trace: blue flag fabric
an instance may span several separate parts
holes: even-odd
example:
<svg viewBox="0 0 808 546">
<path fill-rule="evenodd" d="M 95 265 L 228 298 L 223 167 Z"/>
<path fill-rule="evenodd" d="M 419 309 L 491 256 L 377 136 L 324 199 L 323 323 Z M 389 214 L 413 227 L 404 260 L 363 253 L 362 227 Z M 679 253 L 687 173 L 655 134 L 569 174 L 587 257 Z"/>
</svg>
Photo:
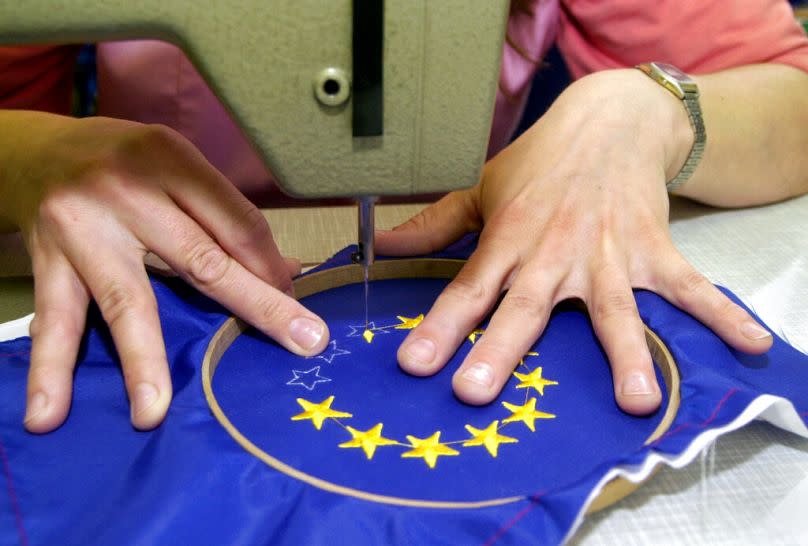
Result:
<svg viewBox="0 0 808 546">
<path fill-rule="evenodd" d="M 682 377 L 681 406 L 669 431 L 651 445 L 643 445 L 660 420 L 664 408 L 646 419 L 627 416 L 615 406 L 608 363 L 585 313 L 571 306 L 557 309 L 545 331 L 494 403 L 479 409 L 462 404 L 451 394 L 451 375 L 486 326 L 471 334 L 445 369 L 433 378 L 415 378 L 402 373 L 396 365 L 395 349 L 426 312 L 447 281 L 426 279 L 378 281 L 371 288 L 370 324 L 365 329 L 362 287 L 347 286 L 309 297 L 303 302 L 328 322 L 332 340 L 324 354 L 309 359 L 292 355 L 252 329 L 237 338 L 224 354 L 213 380 L 213 391 L 228 420 L 268 458 L 262 460 L 239 446 L 211 414 L 201 386 L 201 363 L 211 337 L 227 318 L 226 311 L 177 280 L 154 279 L 174 387 L 174 399 L 164 425 L 151 432 L 136 432 L 129 423 L 128 403 L 110 335 L 96 310 L 91 311 L 75 377 L 74 400 L 67 422 L 54 433 L 37 437 L 22 430 L 30 338 L 0 343 L 0 544 L 489 544 L 560 543 L 571 530 L 589 495 L 611 467 L 639 465 L 652 454 L 681 454 L 701 432 L 731 423 L 762 393 L 790 399 L 804 423 L 808 417 L 808 358 L 778 339 L 766 355 L 751 357 L 731 350 L 704 326 L 651 292 L 635 293 L 642 318 L 663 339 L 676 359 Z M 468 238 L 440 255 L 463 259 L 475 246 Z M 349 248 L 322 267 L 348 264 Z"/>
</svg>

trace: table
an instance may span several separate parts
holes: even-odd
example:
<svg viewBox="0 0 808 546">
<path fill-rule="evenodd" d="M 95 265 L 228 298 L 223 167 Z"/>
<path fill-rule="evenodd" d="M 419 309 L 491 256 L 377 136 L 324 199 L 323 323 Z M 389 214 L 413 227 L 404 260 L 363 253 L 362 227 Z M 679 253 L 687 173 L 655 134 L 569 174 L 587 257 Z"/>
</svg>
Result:
<svg viewBox="0 0 808 546">
<path fill-rule="evenodd" d="M 804 517 L 804 506 L 808 505 L 808 441 L 758 422 L 721 439 L 715 449 L 715 471 L 709 472 L 709 458 L 679 470 L 663 469 L 648 484 L 614 507 L 587 518 L 570 543 L 577 545 L 622 544 L 785 544 L 808 543 L 808 518 Z M 808 196 L 773 205 L 741 210 L 720 210 L 673 198 L 670 227 L 674 241 L 685 256 L 714 282 L 730 287 L 778 333 L 804 352 L 808 352 L 808 223 Z M 265 210 L 281 252 L 299 257 L 306 266 L 316 264 L 347 244 L 355 242 L 356 214 L 353 207 Z M 32 282 L 22 243 L 15 237 L 0 237 L 0 323 L 33 311 Z M 424 205 L 379 205 L 377 223 L 382 228 L 392 228 Z M 0 337 L 24 333 L 27 321 L 18 321 L 16 326 L 0 326 Z"/>
</svg>

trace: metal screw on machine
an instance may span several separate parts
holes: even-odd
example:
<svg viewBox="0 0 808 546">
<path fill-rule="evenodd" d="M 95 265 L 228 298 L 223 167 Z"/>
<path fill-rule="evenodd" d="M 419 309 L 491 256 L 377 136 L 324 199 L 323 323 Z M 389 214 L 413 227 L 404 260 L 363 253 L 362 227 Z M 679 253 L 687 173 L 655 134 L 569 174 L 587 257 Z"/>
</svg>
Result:
<svg viewBox="0 0 808 546">
<path fill-rule="evenodd" d="M 351 91 L 350 81 L 345 71 L 339 68 L 333 67 L 328 67 L 318 72 L 313 83 L 314 92 L 315 96 L 320 103 L 326 106 L 340 106 L 346 103 L 350 97 Z"/>
</svg>

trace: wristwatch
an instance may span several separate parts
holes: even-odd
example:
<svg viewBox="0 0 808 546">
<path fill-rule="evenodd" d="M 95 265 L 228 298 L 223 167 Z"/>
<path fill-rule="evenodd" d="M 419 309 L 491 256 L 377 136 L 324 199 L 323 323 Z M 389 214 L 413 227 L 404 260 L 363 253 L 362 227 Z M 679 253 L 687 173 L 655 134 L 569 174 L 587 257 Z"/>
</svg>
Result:
<svg viewBox="0 0 808 546">
<path fill-rule="evenodd" d="M 687 112 L 691 126 L 694 132 L 694 142 L 687 158 L 679 173 L 671 180 L 666 183 L 667 192 L 671 192 L 686 182 L 691 176 L 702 158 L 706 142 L 706 132 L 699 102 L 699 92 L 698 87 L 694 80 L 677 68 L 669 64 L 659 62 L 641 63 L 635 67 L 646 74 L 681 100 Z"/>
</svg>

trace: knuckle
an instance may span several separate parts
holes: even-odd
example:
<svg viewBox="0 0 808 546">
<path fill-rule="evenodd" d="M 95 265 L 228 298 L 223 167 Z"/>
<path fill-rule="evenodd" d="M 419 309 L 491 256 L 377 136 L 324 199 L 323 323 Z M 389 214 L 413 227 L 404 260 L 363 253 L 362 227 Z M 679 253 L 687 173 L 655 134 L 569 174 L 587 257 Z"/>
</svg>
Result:
<svg viewBox="0 0 808 546">
<path fill-rule="evenodd" d="M 196 244 L 186 254 L 187 272 L 192 282 L 198 286 L 207 287 L 217 286 L 223 282 L 227 275 L 231 261 L 229 256 L 217 245 L 212 241 L 205 241 Z"/>
<path fill-rule="evenodd" d="M 43 337 L 47 334 L 56 339 L 64 340 L 81 336 L 82 332 L 75 320 L 71 320 L 69 317 L 59 316 L 55 313 L 46 311 L 36 313 L 29 327 L 30 337 L 34 340 Z"/>
<path fill-rule="evenodd" d="M 524 233 L 526 226 L 530 226 L 533 221 L 533 214 L 522 201 L 514 200 L 503 207 L 503 209 L 490 219 L 486 226 L 485 235 L 490 238 L 491 235 L 507 238 L 517 233 Z"/>
<path fill-rule="evenodd" d="M 469 274 L 464 275 L 461 273 L 449 284 L 445 288 L 443 294 L 447 297 L 469 303 L 479 303 L 486 300 L 489 295 L 489 291 L 482 282 L 477 279 L 472 278 Z"/>
<path fill-rule="evenodd" d="M 622 317 L 631 314 L 636 314 L 636 304 L 633 297 L 627 294 L 621 293 L 611 293 L 598 300 L 594 307 L 593 313 L 596 321 L 600 321 L 607 320 L 614 317 Z"/>
<path fill-rule="evenodd" d="M 55 191 L 44 197 L 39 204 L 38 214 L 41 221 L 46 225 L 56 228 L 58 232 L 68 231 L 73 226 L 80 223 L 85 215 L 83 213 L 81 204 L 78 199 L 72 197 L 64 192 L 59 191 Z"/>
<path fill-rule="evenodd" d="M 269 237 L 271 239 L 271 233 L 268 222 L 260 210 L 250 204 L 239 218 L 235 242 L 240 246 L 263 246 Z"/>
<path fill-rule="evenodd" d="M 276 323 L 283 322 L 288 315 L 281 297 L 262 297 L 256 304 L 256 308 L 261 321 L 265 323 Z"/>
<path fill-rule="evenodd" d="M 703 291 L 709 283 L 705 277 L 702 274 L 695 270 L 690 270 L 679 276 L 676 283 L 676 291 L 682 298 L 689 298 Z"/>
<path fill-rule="evenodd" d="M 113 281 L 106 286 L 97 299 L 97 303 L 106 322 L 112 329 L 123 318 L 139 309 L 147 308 L 147 304 L 137 298 L 133 291 L 123 284 L 117 281 Z M 152 303 L 151 307 L 155 307 Z"/>
<path fill-rule="evenodd" d="M 500 309 L 512 311 L 518 314 L 526 316 L 531 319 L 536 319 L 544 316 L 548 307 L 548 303 L 534 295 L 526 292 L 521 292 L 515 293 L 511 290 L 500 305 Z"/>
</svg>

